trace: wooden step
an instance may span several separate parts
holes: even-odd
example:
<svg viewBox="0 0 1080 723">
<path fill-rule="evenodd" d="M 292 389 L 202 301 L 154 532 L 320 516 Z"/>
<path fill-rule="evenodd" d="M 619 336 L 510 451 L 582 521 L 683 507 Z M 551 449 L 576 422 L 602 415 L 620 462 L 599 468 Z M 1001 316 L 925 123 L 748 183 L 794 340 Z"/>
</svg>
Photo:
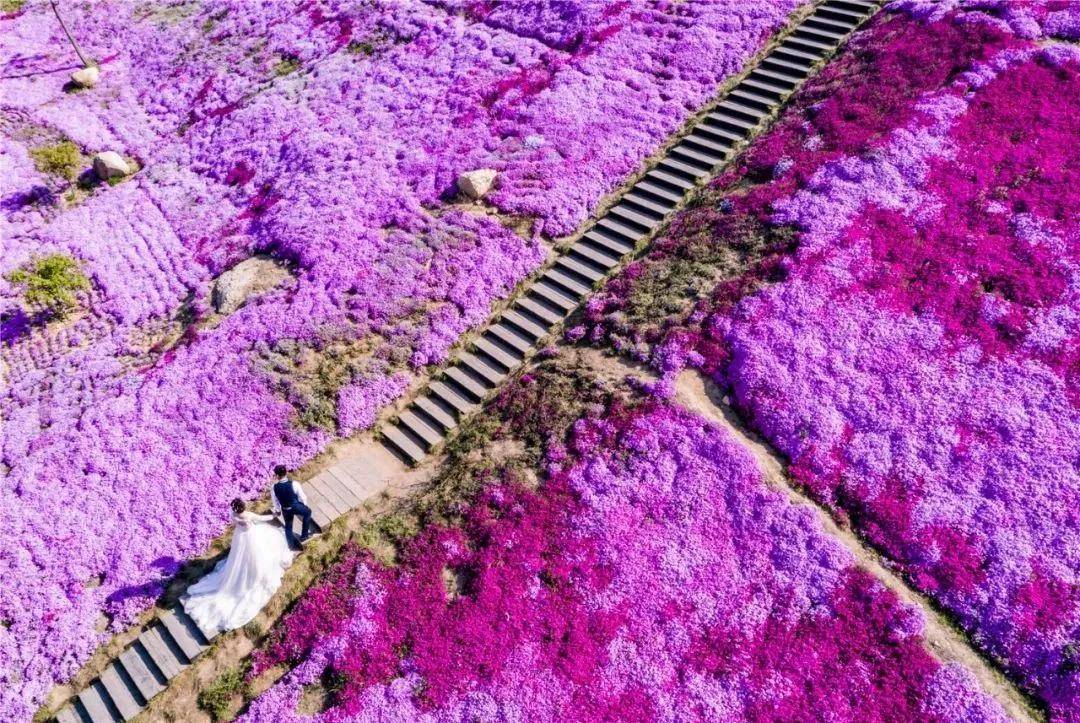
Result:
<svg viewBox="0 0 1080 723">
<path fill-rule="evenodd" d="M 458 356 L 458 363 L 465 369 L 476 376 L 481 378 L 493 387 L 498 386 L 507 375 L 506 372 L 498 368 L 492 363 L 485 361 L 484 358 L 467 351 L 461 351 Z"/>
<path fill-rule="evenodd" d="M 149 655 L 137 640 L 133 645 L 127 648 L 119 657 L 119 661 L 135 685 L 144 701 L 148 701 L 164 689 L 166 680 L 158 677 L 159 673 L 148 664 Z"/>
<path fill-rule="evenodd" d="M 515 308 L 527 312 L 526 318 L 530 316 L 535 317 L 543 324 L 549 326 L 561 322 L 565 317 L 568 311 L 561 306 L 557 307 L 552 303 L 544 301 L 535 289 L 531 289 L 528 294 L 519 298 L 515 303 Z"/>
<path fill-rule="evenodd" d="M 676 207 L 677 201 L 672 201 L 665 197 L 659 196 L 648 192 L 638 184 L 622 197 L 622 203 L 630 204 L 632 208 L 642 209 L 656 215 L 662 219 Z"/>
<path fill-rule="evenodd" d="M 488 328 L 486 332 L 503 344 L 516 350 L 523 356 L 529 353 L 533 349 L 533 344 L 532 340 L 525 338 L 511 327 L 497 323 Z"/>
<path fill-rule="evenodd" d="M 202 633 L 197 631 L 194 625 L 182 610 L 178 613 L 186 620 L 181 620 L 177 613 L 178 607 L 162 614 L 160 618 L 167 631 L 189 661 L 194 660 L 207 646 L 200 640 Z"/>
<path fill-rule="evenodd" d="M 502 315 L 502 319 L 533 339 L 538 340 L 547 335 L 548 329 L 522 315 L 512 309 L 504 311 Z"/>
<path fill-rule="evenodd" d="M 116 723 L 120 718 L 111 711 L 107 702 L 107 696 L 98 680 L 79 693 L 77 697 L 89 717 L 90 723 Z"/>
<path fill-rule="evenodd" d="M 610 214 L 622 220 L 637 224 L 647 230 L 654 228 L 659 222 L 662 215 L 659 218 L 652 214 L 647 214 L 626 205 L 625 201 L 619 201 L 621 202 L 608 210 Z"/>
<path fill-rule="evenodd" d="M 450 410 L 446 408 L 440 400 L 431 396 L 420 396 L 414 401 L 414 405 L 428 417 L 432 422 L 441 426 L 444 432 L 448 432 L 458 426 L 458 424 L 455 414 Z"/>
<path fill-rule="evenodd" d="M 590 283 L 595 283 L 605 278 L 607 275 L 604 270 L 599 269 L 592 264 L 575 258 L 569 255 L 565 255 L 556 260 L 556 266 L 567 270 L 567 271 L 585 279 Z"/>
<path fill-rule="evenodd" d="M 520 356 L 515 356 L 514 352 L 495 342 L 485 337 L 481 336 L 473 341 L 474 348 L 479 352 L 490 358 L 508 371 L 515 369 L 521 364 L 522 360 Z"/>
<path fill-rule="evenodd" d="M 441 443 L 445 438 L 442 432 L 410 409 L 406 409 L 398 417 L 399 425 L 407 428 L 424 441 L 427 445 L 429 449 Z"/>
<path fill-rule="evenodd" d="M 685 188 L 681 187 L 673 188 L 667 184 L 661 184 L 655 179 L 649 179 L 648 175 L 641 180 L 631 189 L 631 193 L 640 192 L 657 198 L 659 202 L 669 202 L 672 207 L 679 204 L 685 195 Z"/>
<path fill-rule="evenodd" d="M 553 265 L 541 277 L 540 281 L 550 283 L 567 291 L 572 301 L 576 301 L 592 291 L 592 285 L 588 280 L 584 280 L 577 278 L 572 274 L 564 271 Z"/>
<path fill-rule="evenodd" d="M 460 367 L 456 366 L 452 366 L 447 368 L 444 372 L 445 376 L 451 380 L 478 401 L 485 399 L 489 391 L 490 386 L 485 384 Z"/>
<path fill-rule="evenodd" d="M 711 154 L 718 159 L 718 162 L 722 161 L 727 155 L 732 145 L 719 142 L 715 136 L 702 131 L 700 125 L 694 131 L 683 139 L 682 144 Z"/>
<path fill-rule="evenodd" d="M 625 240 L 617 240 L 613 238 L 609 234 L 601 233 L 595 228 L 583 236 L 582 241 L 591 245 L 603 251 L 617 256 L 621 258 L 631 253 L 635 250 L 636 246 Z"/>
<path fill-rule="evenodd" d="M 187 667 L 187 661 L 182 659 L 166 640 L 164 627 L 158 623 L 154 623 L 140 634 L 139 640 L 149 655 L 154 664 L 165 678 L 169 681 Z"/>
<path fill-rule="evenodd" d="M 478 404 L 459 391 L 454 387 L 436 379 L 430 383 L 429 388 L 432 394 L 437 396 L 439 400 L 456 410 L 459 416 L 459 418 L 472 412 L 478 407 Z"/>
<path fill-rule="evenodd" d="M 105 668 L 100 677 L 101 682 L 121 717 L 125 721 L 131 720 L 141 712 L 144 704 L 136 699 L 137 690 L 133 692 L 134 685 L 129 683 L 123 678 L 115 662 Z"/>
<path fill-rule="evenodd" d="M 425 450 L 415 441 L 411 438 L 401 429 L 393 425 L 386 425 L 381 431 L 384 439 L 390 442 L 394 448 L 402 454 L 410 464 L 415 464 L 423 460 L 425 456 Z"/>
</svg>

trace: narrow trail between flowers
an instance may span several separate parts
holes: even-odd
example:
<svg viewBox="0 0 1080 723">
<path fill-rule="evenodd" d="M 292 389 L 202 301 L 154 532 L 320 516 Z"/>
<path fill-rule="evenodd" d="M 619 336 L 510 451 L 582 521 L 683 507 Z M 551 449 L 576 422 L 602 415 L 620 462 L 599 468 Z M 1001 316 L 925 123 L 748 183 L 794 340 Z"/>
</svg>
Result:
<svg viewBox="0 0 1080 723">
<path fill-rule="evenodd" d="M 805 505 L 813 509 L 824 531 L 838 540 L 849 550 L 860 566 L 872 574 L 906 603 L 916 605 L 922 610 L 926 623 L 924 636 L 931 653 L 942 661 L 960 663 L 972 671 L 985 691 L 993 696 L 1011 718 L 1018 721 L 1045 721 L 1045 715 L 1037 709 L 1028 696 L 1008 679 L 995 663 L 980 653 L 961 631 L 925 596 L 916 591 L 886 565 L 882 558 L 851 529 L 840 526 L 828 511 L 798 489 L 786 472 L 786 466 L 779 454 L 748 427 L 728 403 L 719 387 L 711 380 L 695 370 L 684 370 L 676 380 L 676 400 L 687 409 L 721 426 L 732 434 L 755 458 L 768 484 L 784 492 L 794 504 Z M 604 365 L 621 364 L 618 360 L 607 358 Z M 625 366 L 625 373 L 639 373 L 638 369 Z"/>
</svg>

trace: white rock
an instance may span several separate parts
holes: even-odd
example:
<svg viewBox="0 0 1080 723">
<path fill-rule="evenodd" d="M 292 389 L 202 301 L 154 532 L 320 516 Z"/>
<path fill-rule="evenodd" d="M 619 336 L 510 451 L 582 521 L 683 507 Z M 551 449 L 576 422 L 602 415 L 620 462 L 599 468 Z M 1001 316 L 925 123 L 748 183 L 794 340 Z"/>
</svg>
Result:
<svg viewBox="0 0 1080 723">
<path fill-rule="evenodd" d="M 98 66 L 88 66 L 75 71 L 70 76 L 71 81 L 76 84 L 85 88 L 93 88 L 97 83 L 100 76 L 100 72 Z"/>
<path fill-rule="evenodd" d="M 492 188 L 497 175 L 497 171 L 493 169 L 478 169 L 461 174 L 457 180 L 457 185 L 460 191 L 470 198 L 477 200 L 483 198 Z"/>
<path fill-rule="evenodd" d="M 125 176 L 129 174 L 131 170 L 129 165 L 120 154 L 114 151 L 108 151 L 96 154 L 93 159 L 93 168 L 98 177 L 102 180 L 108 180 L 111 178 L 117 178 Z"/>
<path fill-rule="evenodd" d="M 215 281 L 211 295 L 211 303 L 220 314 L 230 314 L 242 306 L 248 299 L 266 292 L 281 284 L 284 280 L 290 277 L 288 270 L 279 265 L 271 258 L 260 256 L 244 260 L 222 274 Z"/>
</svg>

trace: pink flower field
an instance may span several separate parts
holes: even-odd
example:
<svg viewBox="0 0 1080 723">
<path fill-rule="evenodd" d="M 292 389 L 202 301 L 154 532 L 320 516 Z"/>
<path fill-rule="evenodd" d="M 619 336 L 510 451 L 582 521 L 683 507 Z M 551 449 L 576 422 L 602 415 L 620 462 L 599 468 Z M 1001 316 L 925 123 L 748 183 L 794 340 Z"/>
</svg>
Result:
<svg viewBox="0 0 1080 723">
<path fill-rule="evenodd" d="M 665 394 L 674 375 L 687 366 L 701 368 L 732 393 L 737 408 L 789 461 L 796 480 L 888 557 L 915 586 L 932 597 L 1059 720 L 1080 720 L 1080 518 L 1080 394 L 1080 50 L 1080 4 L 1064 2 L 899 2 L 872 22 L 843 55 L 807 86 L 779 123 L 677 221 L 654 251 L 590 301 L 586 327 L 575 331 L 649 361 L 669 377 L 656 391 Z M 697 300 L 687 313 L 656 313 L 657 286 L 677 278 L 695 287 Z M 717 259 L 732 269 L 719 282 L 694 270 Z"/>
<path fill-rule="evenodd" d="M 1006 721 L 998 705 L 979 690 L 967 668 L 937 662 L 922 645 L 922 613 L 901 603 L 891 591 L 853 564 L 851 554 L 822 531 L 812 512 L 766 486 L 752 456 L 729 433 L 674 405 L 604 392 L 572 369 L 548 366 L 504 393 L 495 412 L 502 421 L 492 440 L 540 440 L 537 458 L 546 478 L 536 492 L 521 486 L 529 456 L 471 471 L 487 486 L 452 525 L 430 525 L 406 544 L 395 567 L 385 567 L 355 548 L 297 604 L 256 659 L 256 671 L 282 661 L 299 665 L 253 703 L 245 721 L 621 721 L 814 720 L 859 720 Z M 330 687 L 330 707 L 311 715 L 294 712 L 312 686 Z"/>
<path fill-rule="evenodd" d="M 800 0 L 603 3 L 208 2 L 196 4 L 125 2 L 63 3 L 66 22 L 102 71 L 96 88 L 66 86 L 76 59 L 47 3 L 31 0 L 0 16 L 0 317 L 2 321 L 0 419 L 0 503 L 6 511 L 0 559 L 0 720 L 28 720 L 54 683 L 69 678 L 101 642 L 148 606 L 183 560 L 200 553 L 226 527 L 225 502 L 262 493 L 271 462 L 303 463 L 334 438 L 371 426 L 380 408 L 403 393 L 414 371 L 444 359 L 455 339 L 546 258 L 542 241 L 569 233 L 779 28 Z M 230 314 L 217 314 L 208 299 L 215 277 L 254 254 L 271 258 L 286 272 L 280 284 Z M 31 303 L 18 274 L 45 258 L 69 259 L 87 280 L 65 317 Z M 486 214 L 456 200 L 457 175 L 484 167 L 500 172 Z M 135 172 L 115 183 L 91 183 L 90 158 L 109 149 L 124 156 Z M 953 684 L 927 670 L 925 685 Z"/>
</svg>

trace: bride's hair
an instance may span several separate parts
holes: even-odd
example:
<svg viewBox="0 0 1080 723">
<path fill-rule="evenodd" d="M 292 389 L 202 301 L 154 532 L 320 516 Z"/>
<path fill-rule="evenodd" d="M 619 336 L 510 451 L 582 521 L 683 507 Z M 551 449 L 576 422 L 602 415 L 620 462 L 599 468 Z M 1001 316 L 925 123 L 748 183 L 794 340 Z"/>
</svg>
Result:
<svg viewBox="0 0 1080 723">
<path fill-rule="evenodd" d="M 231 503 L 231 508 L 234 514 L 238 515 L 245 511 L 245 505 L 244 501 L 239 498 L 234 498 Z"/>
</svg>

